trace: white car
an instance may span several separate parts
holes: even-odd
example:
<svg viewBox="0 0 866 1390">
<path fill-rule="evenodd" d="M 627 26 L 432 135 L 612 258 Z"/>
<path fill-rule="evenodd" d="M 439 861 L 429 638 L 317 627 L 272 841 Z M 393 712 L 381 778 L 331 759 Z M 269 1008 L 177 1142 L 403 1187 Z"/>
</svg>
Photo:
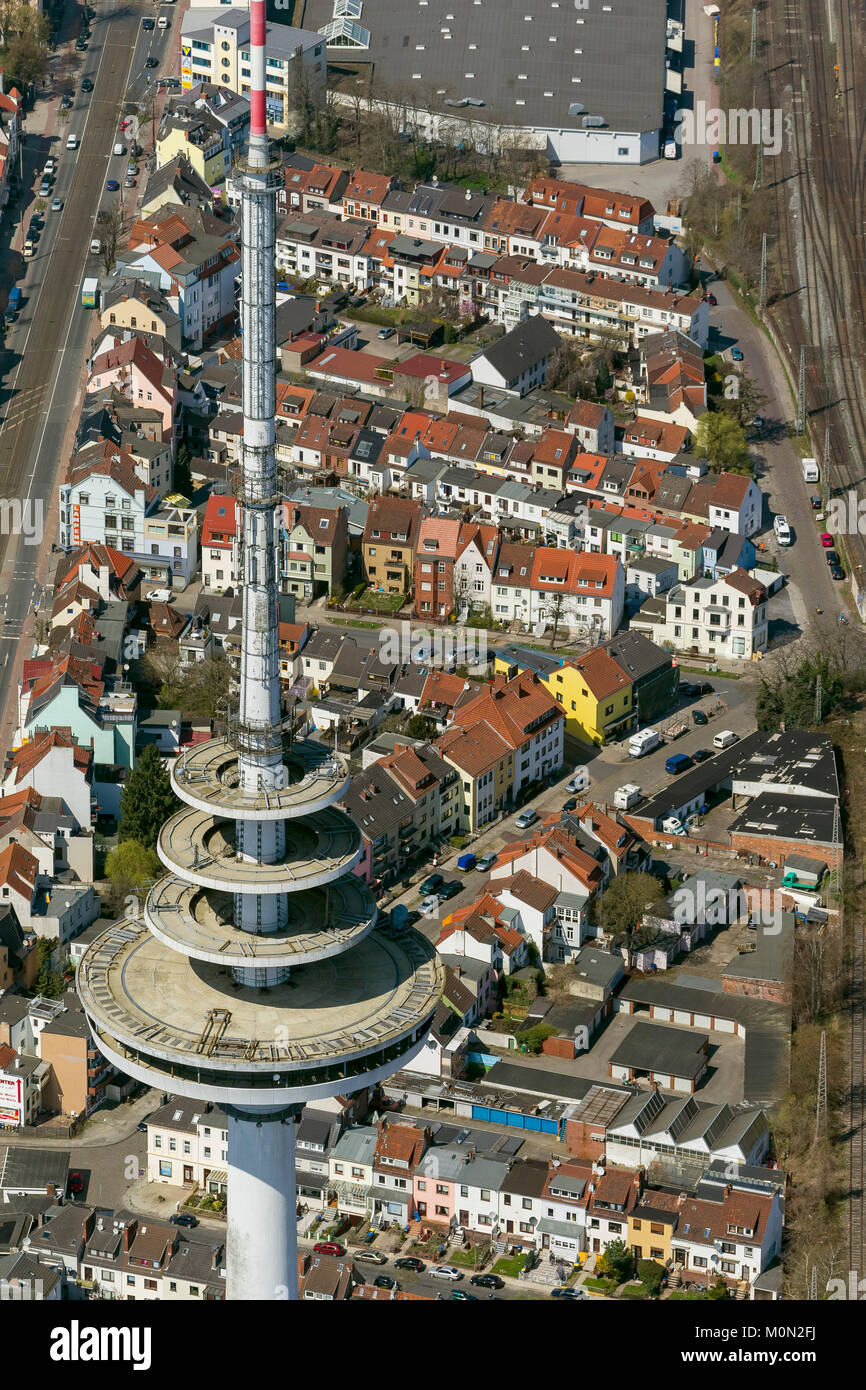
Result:
<svg viewBox="0 0 866 1390">
<path fill-rule="evenodd" d="M 58 212 L 62 210 L 63 204 L 62 200 L 58 197 L 55 197 L 50 204 L 50 210 L 54 212 Z"/>
<path fill-rule="evenodd" d="M 462 1271 L 451 1265 L 443 1264 L 444 1265 L 432 1266 L 429 1271 L 429 1274 L 434 1277 L 456 1282 L 460 1280 L 464 1277 Z"/>
<path fill-rule="evenodd" d="M 157 588 L 148 592 L 147 597 L 148 601 L 153 602 L 169 603 L 171 599 L 171 591 L 166 588 Z"/>
<path fill-rule="evenodd" d="M 428 916 L 437 910 L 439 903 L 439 897 L 434 894 L 422 900 L 419 906 L 419 910 L 424 917 Z"/>
</svg>

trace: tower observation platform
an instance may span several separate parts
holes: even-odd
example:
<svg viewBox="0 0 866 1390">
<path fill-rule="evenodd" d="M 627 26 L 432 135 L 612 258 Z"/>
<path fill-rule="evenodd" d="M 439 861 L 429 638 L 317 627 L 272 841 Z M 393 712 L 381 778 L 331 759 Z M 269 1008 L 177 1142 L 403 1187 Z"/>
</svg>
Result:
<svg viewBox="0 0 866 1390">
<path fill-rule="evenodd" d="M 225 734 L 178 757 L 171 780 L 182 806 L 163 826 L 156 849 L 166 872 L 150 889 L 139 918 L 119 920 L 92 943 L 78 966 L 77 987 L 98 1047 L 122 1072 L 163 1091 L 219 1103 L 228 1115 L 227 1295 L 230 1299 L 291 1300 L 298 1298 L 294 1126 L 304 1103 L 364 1089 L 404 1066 L 423 1047 L 444 987 L 444 970 L 432 946 L 415 930 L 378 922 L 374 894 L 353 871 L 362 855 L 360 830 L 337 804 L 350 783 L 347 765 L 336 753 L 309 738 L 286 744 L 280 696 L 275 554 L 274 352 L 276 164 L 271 160 L 264 127 L 264 0 L 250 0 L 252 88 L 249 154 L 237 166 L 242 198 L 243 428 L 239 486 L 243 611 L 238 703 Z"/>
</svg>

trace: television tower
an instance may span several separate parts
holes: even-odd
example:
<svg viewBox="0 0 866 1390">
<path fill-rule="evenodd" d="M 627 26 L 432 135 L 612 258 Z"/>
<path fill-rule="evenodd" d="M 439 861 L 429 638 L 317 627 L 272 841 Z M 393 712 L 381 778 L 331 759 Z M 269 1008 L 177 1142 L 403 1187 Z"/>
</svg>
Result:
<svg viewBox="0 0 866 1390">
<path fill-rule="evenodd" d="M 279 163 L 270 158 L 265 113 L 265 0 L 250 0 L 251 116 L 249 152 L 238 168 L 242 193 L 243 443 L 236 485 L 243 543 L 243 616 L 238 705 L 230 713 L 226 735 L 188 749 L 172 766 L 172 786 L 184 805 L 162 827 L 156 850 L 167 872 L 149 889 L 142 914 L 120 920 L 93 942 L 79 965 L 77 986 L 98 1047 L 119 1070 L 158 1089 L 219 1105 L 228 1116 L 227 1298 L 234 1300 L 296 1299 L 298 1295 L 294 1124 L 305 1103 L 372 1086 L 407 1063 L 423 1046 L 442 992 L 444 973 L 433 947 L 415 930 L 376 924 L 376 899 L 353 870 L 363 854 L 359 828 L 337 805 L 349 785 L 348 768 L 337 754 L 314 740 L 293 740 L 281 713 L 274 530 L 277 493 L 274 445 L 275 375 L 275 206 Z"/>
</svg>

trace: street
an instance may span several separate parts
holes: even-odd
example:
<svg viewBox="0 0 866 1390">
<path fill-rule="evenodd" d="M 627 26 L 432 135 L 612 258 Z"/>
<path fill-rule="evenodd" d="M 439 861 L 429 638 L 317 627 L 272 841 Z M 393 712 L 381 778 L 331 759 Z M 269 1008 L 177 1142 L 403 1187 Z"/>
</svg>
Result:
<svg viewBox="0 0 866 1390">
<path fill-rule="evenodd" d="M 88 49 L 75 76 L 75 97 L 66 123 L 58 122 L 51 136 L 29 135 L 23 147 L 23 193 L 15 233 L 4 232 L 19 247 L 34 207 L 37 176 L 50 154 L 59 164 L 52 194 L 63 201 L 60 212 L 44 211 L 44 228 L 35 258 L 25 262 L 16 250 L 7 257 L 14 281 L 22 288 L 22 310 L 0 349 L 0 498 L 42 503 L 45 533 L 41 547 L 21 535 L 0 534 L 0 567 L 5 595 L 0 663 L 0 718 L 15 687 L 16 662 L 29 654 L 29 645 L 21 642 L 23 627 L 38 598 L 37 568 L 43 555 L 48 554 L 54 533 L 56 488 L 67 467 L 64 445 L 80 391 L 82 363 L 96 324 L 93 312 L 80 306 L 80 284 L 85 273 L 100 274 L 101 267 L 89 251 L 98 212 L 113 200 L 104 187 L 107 178 L 123 168 L 111 154 L 130 75 L 143 72 L 145 57 L 154 50 L 167 54 L 171 31 L 142 31 L 141 19 L 152 7 L 97 0 Z M 76 151 L 65 149 L 69 132 L 80 138 Z M 80 90 L 85 76 L 93 82 L 92 94 Z M 77 31 L 66 18 L 65 36 Z"/>
</svg>

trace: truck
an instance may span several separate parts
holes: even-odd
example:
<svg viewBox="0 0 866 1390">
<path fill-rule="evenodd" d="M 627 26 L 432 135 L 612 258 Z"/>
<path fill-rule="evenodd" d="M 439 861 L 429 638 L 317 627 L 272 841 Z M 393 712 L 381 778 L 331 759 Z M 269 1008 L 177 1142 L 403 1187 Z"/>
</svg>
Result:
<svg viewBox="0 0 866 1390">
<path fill-rule="evenodd" d="M 628 752 L 631 757 L 638 758 L 658 747 L 661 741 L 657 729 L 647 728 L 633 735 L 629 741 Z"/>
<path fill-rule="evenodd" d="M 667 741 L 673 741 L 685 735 L 688 731 L 688 725 L 684 722 L 680 720 L 676 720 L 663 728 L 663 735 Z"/>
<path fill-rule="evenodd" d="M 617 789 L 614 795 L 614 807 L 619 810 L 628 810 L 640 801 L 642 794 L 642 789 L 638 784 L 627 783 Z"/>
<path fill-rule="evenodd" d="M 820 475 L 816 458 L 812 457 L 803 457 L 801 465 L 803 478 L 806 483 L 814 483 L 819 481 Z"/>
<path fill-rule="evenodd" d="M 19 286 L 15 286 L 9 291 L 8 302 L 8 310 L 13 312 L 13 314 L 17 314 L 20 309 L 22 300 L 22 291 Z"/>
<path fill-rule="evenodd" d="M 83 280 L 81 291 L 81 307 L 96 308 L 98 295 L 98 279 L 95 277 L 88 277 Z"/>
</svg>

